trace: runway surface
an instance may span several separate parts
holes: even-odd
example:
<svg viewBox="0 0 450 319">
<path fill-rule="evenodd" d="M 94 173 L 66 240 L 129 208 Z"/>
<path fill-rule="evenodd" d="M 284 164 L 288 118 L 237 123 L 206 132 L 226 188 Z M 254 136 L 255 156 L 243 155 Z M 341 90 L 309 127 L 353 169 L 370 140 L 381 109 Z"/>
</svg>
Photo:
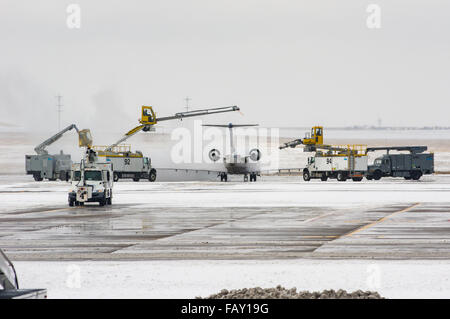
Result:
<svg viewBox="0 0 450 319">
<path fill-rule="evenodd" d="M 61 182 L 35 182 L 24 176 L 0 176 L 0 244 L 13 261 L 98 260 L 148 260 L 225 259 L 229 260 L 321 258 L 351 259 L 449 259 L 450 252 L 450 176 L 429 176 L 418 182 L 395 179 L 358 182 L 304 182 L 298 177 L 264 177 L 256 183 L 244 183 L 237 179 L 228 183 L 212 182 L 169 182 L 165 183 L 133 182 L 119 182 L 115 184 L 113 205 L 104 207 L 94 204 L 83 207 L 67 207 L 67 193 L 71 185 Z"/>
</svg>

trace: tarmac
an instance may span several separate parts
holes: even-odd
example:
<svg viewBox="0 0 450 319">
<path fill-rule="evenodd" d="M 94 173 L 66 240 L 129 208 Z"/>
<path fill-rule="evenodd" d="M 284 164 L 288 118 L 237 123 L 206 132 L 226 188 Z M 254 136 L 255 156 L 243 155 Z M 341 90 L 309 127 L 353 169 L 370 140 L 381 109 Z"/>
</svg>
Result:
<svg viewBox="0 0 450 319">
<path fill-rule="evenodd" d="M 68 207 L 67 194 L 71 184 L 63 182 L 34 182 L 29 177 L 12 175 L 0 177 L 0 243 L 6 254 L 14 261 L 107 260 L 225 260 L 300 259 L 450 259 L 450 176 L 427 176 L 419 181 L 407 181 L 389 178 L 378 181 L 350 182 L 321 181 L 305 182 L 297 176 L 278 177 L 266 176 L 254 183 L 244 183 L 239 178 L 227 183 L 215 182 L 119 182 L 115 184 L 113 206 L 100 207 L 95 203 L 81 207 Z"/>
</svg>

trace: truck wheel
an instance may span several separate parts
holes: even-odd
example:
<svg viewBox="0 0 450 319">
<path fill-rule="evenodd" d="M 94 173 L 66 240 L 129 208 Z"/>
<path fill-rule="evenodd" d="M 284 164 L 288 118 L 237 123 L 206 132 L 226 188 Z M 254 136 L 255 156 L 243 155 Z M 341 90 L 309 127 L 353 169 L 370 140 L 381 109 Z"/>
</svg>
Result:
<svg viewBox="0 0 450 319">
<path fill-rule="evenodd" d="M 363 178 L 361 177 L 353 177 L 352 180 L 356 182 L 358 182 L 362 181 Z"/>
<path fill-rule="evenodd" d="M 415 180 L 419 180 L 422 175 L 423 174 L 419 171 L 413 171 L 411 175 L 412 179 Z"/>
<path fill-rule="evenodd" d="M 116 172 L 115 174 L 114 172 L 113 177 L 114 182 L 117 182 L 119 180 L 119 176 Z"/>
<path fill-rule="evenodd" d="M 311 177 L 310 178 L 310 174 L 308 170 L 305 170 L 303 173 L 303 177 L 304 181 L 310 181 Z"/>
<path fill-rule="evenodd" d="M 411 180 L 411 176 L 404 176 L 404 179 L 407 180 Z"/>
<path fill-rule="evenodd" d="M 320 179 L 322 180 L 320 181 L 327 181 L 328 177 L 326 174 L 323 174 Z"/>
<path fill-rule="evenodd" d="M 373 175 L 374 180 L 380 180 L 382 176 L 382 174 L 380 170 L 376 170 Z"/>
<path fill-rule="evenodd" d="M 367 180 L 371 180 L 374 178 L 370 175 L 367 175 L 366 178 Z"/>
<path fill-rule="evenodd" d="M 41 181 L 44 179 L 38 175 L 33 175 L 35 181 Z"/>
<path fill-rule="evenodd" d="M 70 174 L 69 173 L 65 171 L 61 171 L 59 175 L 59 177 L 60 181 L 64 181 L 68 182 L 70 178 Z"/>
<path fill-rule="evenodd" d="M 156 170 L 152 169 L 150 172 L 149 177 L 149 181 L 151 182 L 155 182 L 157 176 L 156 174 Z"/>
<path fill-rule="evenodd" d="M 340 181 L 346 181 L 347 179 L 346 173 L 345 175 L 343 172 L 339 172 L 337 175 L 337 180 Z"/>
<path fill-rule="evenodd" d="M 134 176 L 133 181 L 138 182 L 139 182 L 140 178 L 139 177 L 135 177 Z"/>
</svg>

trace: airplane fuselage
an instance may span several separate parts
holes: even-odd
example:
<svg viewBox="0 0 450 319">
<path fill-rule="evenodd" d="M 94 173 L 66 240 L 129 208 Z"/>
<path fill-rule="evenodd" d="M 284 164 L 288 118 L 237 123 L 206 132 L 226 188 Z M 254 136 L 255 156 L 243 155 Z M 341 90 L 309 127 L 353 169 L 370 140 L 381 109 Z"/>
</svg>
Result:
<svg viewBox="0 0 450 319">
<path fill-rule="evenodd" d="M 226 169 L 228 174 L 241 174 L 245 175 L 254 173 L 259 174 L 260 166 L 258 162 L 254 162 L 247 156 L 232 155 L 224 157 L 224 165 Z"/>
</svg>

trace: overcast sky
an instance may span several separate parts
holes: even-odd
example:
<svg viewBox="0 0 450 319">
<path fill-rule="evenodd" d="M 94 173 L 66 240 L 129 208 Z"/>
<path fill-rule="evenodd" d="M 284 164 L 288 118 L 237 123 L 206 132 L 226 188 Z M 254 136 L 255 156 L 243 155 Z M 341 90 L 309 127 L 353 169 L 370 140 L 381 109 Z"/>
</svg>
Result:
<svg viewBox="0 0 450 319">
<path fill-rule="evenodd" d="M 185 96 L 190 96 L 192 107 L 240 106 L 245 116 L 234 114 L 215 118 L 214 122 L 224 121 L 249 122 L 270 126 L 307 126 L 318 124 L 329 126 L 376 124 L 379 116 L 385 125 L 450 125 L 450 0 L 405 0 L 367 1 L 357 0 L 285 1 L 250 0 L 78 1 L 34 1 L 0 0 L 0 123 L 12 123 L 38 129 L 57 127 L 56 94 L 64 95 L 63 124 L 76 123 L 81 127 L 109 127 L 125 129 L 136 123 L 141 104 L 153 105 L 159 115 L 169 115 L 183 110 Z M 366 24 L 367 6 L 373 2 L 381 7 L 381 29 L 369 29 Z M 81 29 L 67 28 L 67 5 L 77 2 L 81 9 Z"/>
</svg>

